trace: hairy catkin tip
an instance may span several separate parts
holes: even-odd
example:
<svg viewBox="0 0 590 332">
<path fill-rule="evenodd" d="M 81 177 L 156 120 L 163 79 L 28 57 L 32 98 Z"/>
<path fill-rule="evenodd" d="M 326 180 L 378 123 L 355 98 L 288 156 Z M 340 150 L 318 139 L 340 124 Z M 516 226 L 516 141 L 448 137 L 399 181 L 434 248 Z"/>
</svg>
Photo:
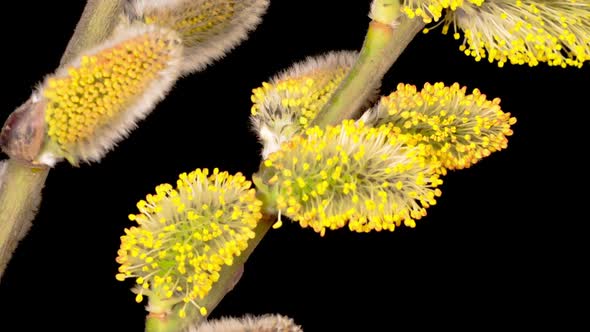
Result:
<svg viewBox="0 0 590 332">
<path fill-rule="evenodd" d="M 248 316 L 237 318 L 226 317 L 205 322 L 197 326 L 190 326 L 187 330 L 187 332 L 241 332 L 245 331 L 258 332 L 303 332 L 302 328 L 298 325 L 290 318 L 285 316 L 274 314 L 266 314 L 268 315 L 256 316 Z"/>
<path fill-rule="evenodd" d="M 269 81 L 262 84 L 262 86 L 253 90 L 252 99 L 251 119 L 252 125 L 263 145 L 262 154 L 264 158 L 279 148 L 280 144 L 288 140 L 295 135 L 302 133 L 315 118 L 317 114 L 326 103 L 352 67 L 358 57 L 358 53 L 353 51 L 338 51 L 308 58 L 295 64 Z M 371 99 L 378 94 L 375 90 Z"/>
<path fill-rule="evenodd" d="M 87 51 L 80 57 L 58 69 L 55 74 L 48 76 L 38 90 L 40 102 L 45 105 L 44 113 L 47 129 L 48 145 L 40 158 L 45 160 L 65 158 L 76 166 L 79 161 L 98 161 L 136 126 L 136 122 L 146 117 L 159 101 L 164 97 L 178 77 L 179 60 L 182 53 L 182 47 L 176 33 L 170 30 L 153 26 L 139 25 L 131 25 L 117 30 L 114 36 L 95 48 Z"/>
<path fill-rule="evenodd" d="M 430 163 L 440 165 L 437 170 L 444 174 L 447 169 L 462 169 L 470 166 L 491 153 L 507 147 L 508 138 L 512 133 L 511 126 L 517 121 L 508 113 L 504 113 L 500 107 L 500 98 L 488 100 L 486 95 L 475 89 L 468 95 L 466 88 L 456 83 L 447 87 L 443 83 L 427 84 L 419 92 L 414 85 L 399 84 L 396 91 L 381 99 L 379 103 L 360 118 L 371 126 L 388 126 L 405 144 L 421 149 Z"/>
<path fill-rule="evenodd" d="M 147 24 L 159 25 L 174 30 L 181 36 L 185 50 L 181 66 L 182 73 L 186 74 L 201 70 L 214 61 L 222 57 L 247 37 L 248 33 L 258 25 L 269 4 L 269 0 L 132 0 L 128 6 L 128 14 L 132 19 L 139 20 Z"/>
<path fill-rule="evenodd" d="M 222 266 L 233 264 L 234 258 L 240 255 L 248 246 L 248 241 L 254 237 L 253 230 L 262 216 L 261 211 L 262 202 L 258 200 L 250 182 L 240 172 L 234 175 L 214 169 L 211 175 L 207 169 L 198 169 L 192 172 L 181 174 L 174 189 L 173 185 L 165 184 L 156 187 L 156 193 L 147 195 L 145 200 L 140 201 L 137 205 L 140 213 L 128 215 L 130 220 L 135 221 L 138 225 L 125 230 L 118 253 L 117 262 L 121 264 L 116 279 L 135 278 L 137 284 L 138 302 L 141 302 L 143 294 L 180 305 L 179 316 L 187 316 L 187 311 L 196 311 L 203 316 L 207 316 L 207 309 L 202 305 L 202 301 L 219 279 Z"/>
</svg>

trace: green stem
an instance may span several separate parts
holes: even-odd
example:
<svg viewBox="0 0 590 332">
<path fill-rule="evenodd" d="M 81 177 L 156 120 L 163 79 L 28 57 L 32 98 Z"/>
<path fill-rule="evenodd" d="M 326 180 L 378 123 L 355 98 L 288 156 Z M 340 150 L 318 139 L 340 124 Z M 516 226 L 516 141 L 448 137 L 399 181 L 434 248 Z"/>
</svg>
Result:
<svg viewBox="0 0 590 332">
<path fill-rule="evenodd" d="M 83 51 L 93 47 L 108 38 L 113 30 L 119 22 L 125 0 L 88 0 L 81 17 L 61 59 L 60 65 L 66 63 Z"/>
<path fill-rule="evenodd" d="M 0 183 L 4 182 L 0 188 L 0 280 L 19 240 L 23 238 L 30 228 L 41 198 L 41 192 L 48 174 L 49 170 L 45 168 L 36 168 L 14 159 L 6 161 L 4 176 L 0 179 Z M 117 23 L 125 0 L 88 0 L 81 18 L 61 60 L 62 64 L 69 61 L 83 50 L 90 48 L 106 39 L 112 31 Z"/>
<path fill-rule="evenodd" d="M 381 83 L 383 77 L 411 41 L 424 27 L 422 20 L 416 19 L 412 20 L 402 15 L 392 24 L 386 24 L 373 20 L 370 24 L 364 43 L 356 63 L 327 103 L 311 124 L 322 126 L 339 123 L 343 120 L 357 117 L 362 110 L 361 108 L 371 94 Z M 375 10 L 376 3 L 373 7 L 373 17 L 377 16 L 383 19 L 391 17 L 392 13 L 388 12 L 383 13 Z"/>
<path fill-rule="evenodd" d="M 153 315 L 148 315 L 146 322 L 145 331 L 158 332 L 177 332 L 182 330 L 182 326 L 185 324 L 184 319 L 180 318 L 177 314 L 170 314 L 168 315 L 164 315 L 160 317 Z"/>
<path fill-rule="evenodd" d="M 41 200 L 41 192 L 48 173 L 48 169 L 32 167 L 15 159 L 11 159 L 6 161 L 4 172 L 1 183 L 0 194 L 0 279 L 18 243 L 24 236 L 27 232 Z"/>
<path fill-rule="evenodd" d="M 400 0 L 374 0 L 371 7 L 371 11 L 370 16 L 374 21 L 379 22 L 386 24 L 392 24 L 400 15 Z"/>
</svg>

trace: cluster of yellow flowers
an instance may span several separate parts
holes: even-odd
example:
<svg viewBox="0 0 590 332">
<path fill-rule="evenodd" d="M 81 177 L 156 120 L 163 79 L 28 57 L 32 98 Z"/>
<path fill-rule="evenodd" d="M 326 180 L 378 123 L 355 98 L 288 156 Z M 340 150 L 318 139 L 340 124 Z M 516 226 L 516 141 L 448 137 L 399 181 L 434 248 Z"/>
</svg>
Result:
<svg viewBox="0 0 590 332">
<path fill-rule="evenodd" d="M 117 41 L 104 45 L 90 56 L 83 56 L 47 79 L 42 88 L 41 102 L 46 103 L 45 114 L 49 139 L 58 149 L 57 154 L 64 156 L 73 164 L 77 164 L 78 160 L 99 160 L 116 140 L 127 133 L 127 128 L 137 120 L 143 118 L 150 105 L 162 96 L 162 90 L 167 91 L 176 77 L 177 65 L 181 54 L 180 41 L 174 32 L 153 27 L 136 26 L 119 36 Z"/>
<path fill-rule="evenodd" d="M 413 85 L 399 84 L 396 91 L 382 98 L 357 121 L 347 120 L 338 125 L 323 128 L 309 126 L 351 69 L 358 55 L 353 52 L 334 52 L 320 57 L 308 58 L 253 90 L 251 120 L 262 144 L 264 162 L 259 173 L 266 191 L 262 194 L 279 214 L 279 227 L 282 215 L 323 235 L 326 231 L 346 227 L 357 232 L 392 230 L 403 224 L 413 228 L 440 195 L 441 177 L 449 170 L 466 168 L 494 152 L 506 148 L 515 118 L 501 110 L 498 98 L 490 100 L 476 88 L 470 94 L 461 85 L 427 84 L 420 91 Z M 137 203 L 140 212 L 129 217 L 139 225 L 126 230 L 117 261 L 122 265 L 116 279 L 136 278 L 138 303 L 145 294 L 181 306 L 180 317 L 185 316 L 191 307 L 206 315 L 207 311 L 201 302 L 219 278 L 219 271 L 245 249 L 261 216 L 262 203 L 243 175 L 199 169 L 180 176 L 176 189 L 169 185 L 157 186 L 156 193 Z M 401 12 L 409 17 L 442 24 L 445 34 L 453 24 L 455 38 L 460 39 L 457 27 L 464 31 L 463 51 L 479 60 L 486 57 L 502 66 L 505 62 L 535 65 L 541 62 L 562 66 L 581 66 L 589 57 L 588 20 L 590 4 L 575 1 L 433 0 L 403 0 Z M 161 25 L 177 32 L 186 52 L 196 60 L 182 60 L 181 73 L 202 68 L 220 53 L 214 37 L 204 43 L 203 34 L 214 35 L 219 31 L 236 31 L 223 48 L 232 47 L 248 30 L 268 5 L 268 1 L 198 0 L 196 8 L 184 0 L 179 0 L 176 8 L 136 0 L 131 16 L 147 24 Z M 92 104 L 92 97 L 69 94 L 82 83 L 95 84 L 96 78 L 108 78 L 117 74 L 132 83 L 120 93 L 138 91 L 156 74 L 146 66 L 144 80 L 135 80 L 137 64 L 160 52 L 174 53 L 167 41 L 143 42 L 137 50 L 132 42 L 125 48 L 138 58 L 117 66 L 126 70 L 110 70 L 104 63 L 112 57 L 110 49 L 100 55 L 84 58 L 80 68 L 69 71 L 66 78 L 50 78 L 44 94 L 56 111 L 49 112 L 50 134 L 65 152 L 69 144 L 93 135 L 69 127 L 81 120 L 57 107 Z M 102 125 L 117 113 L 117 107 L 103 115 L 98 102 L 87 113 Z M 102 102 L 112 99 L 110 87 L 101 82 L 104 90 L 97 89 Z M 248 10 L 252 19 L 236 19 Z M 153 64 L 157 71 L 167 53 Z M 199 60 L 200 52 L 208 56 Z"/>
<path fill-rule="evenodd" d="M 184 51 L 183 60 L 181 64 L 181 70 L 183 74 L 203 69 L 212 62 L 221 57 L 230 49 L 246 38 L 247 34 L 259 23 L 261 17 L 269 5 L 269 0 L 176 0 L 168 3 L 159 1 L 131 1 L 128 7 L 128 16 L 147 24 L 165 27 L 177 32 L 183 41 Z"/>
<path fill-rule="evenodd" d="M 253 103 L 251 110 L 251 121 L 264 146 L 262 154 L 265 158 L 272 152 L 276 151 L 283 142 L 287 141 L 296 134 L 303 133 L 317 113 L 327 102 L 329 98 L 349 71 L 357 57 L 357 52 L 343 51 L 341 52 L 333 52 L 317 57 L 310 57 L 303 61 L 294 65 L 284 72 L 271 79 L 269 83 L 264 82 L 261 87 L 254 89 L 251 99 Z"/>
<path fill-rule="evenodd" d="M 403 0 L 401 11 L 410 18 L 420 17 L 425 23 L 430 23 L 433 21 L 438 21 L 443 16 L 446 9 L 455 10 L 467 3 L 474 4 L 480 6 L 485 0 L 466 0 L 468 1 L 460 0 Z"/>
<path fill-rule="evenodd" d="M 30 101 L 37 113 L 41 113 L 45 124 L 36 128 L 41 142 L 32 150 L 16 152 L 32 163 L 51 166 L 65 158 L 74 165 L 84 162 L 98 161 L 133 129 L 138 121 L 146 117 L 166 94 L 180 76 L 205 68 L 208 64 L 222 56 L 246 37 L 248 32 L 256 26 L 269 4 L 269 0 L 225 0 L 221 1 L 203 0 L 177 0 L 170 2 L 137 0 L 127 2 L 125 12 L 111 36 L 100 44 L 60 67 L 54 74 L 48 76 L 33 94 Z M 19 149 L 10 147 L 11 152 Z"/>
<path fill-rule="evenodd" d="M 405 0 L 401 11 L 411 18 L 420 17 L 427 23 L 443 20 L 442 33 L 447 34 L 451 25 L 453 26 L 453 37 L 460 40 L 461 35 L 457 28 L 463 31 L 464 38 L 460 50 L 477 61 L 487 58 L 489 62 L 496 62 L 500 68 L 507 63 L 533 66 L 543 63 L 553 66 L 565 67 L 570 66 L 581 67 L 590 57 L 590 2 L 575 0 L 553 1 L 533 0 L 455 0 L 425 0 L 419 1 Z M 427 32 L 432 28 L 427 28 L 423 31 Z"/>
<path fill-rule="evenodd" d="M 264 166 L 261 171 L 281 214 L 323 235 L 327 229 L 335 229 L 347 226 L 353 231 L 392 230 L 403 223 L 413 228 L 416 220 L 424 216 L 428 207 L 436 203 L 435 197 L 441 194 L 437 186 L 442 182 L 438 176 L 446 174 L 447 169 L 461 169 L 470 166 L 482 158 L 507 146 L 507 137 L 512 134 L 511 126 L 516 120 L 501 110 L 498 98 L 490 100 L 476 88 L 470 95 L 458 83 L 448 87 L 442 83 L 426 84 L 420 92 L 413 85 L 399 84 L 397 90 L 366 111 L 358 121 L 346 121 L 338 126 L 323 128 L 308 126 L 335 89 L 322 89 L 331 83 L 320 84 L 321 92 L 308 88 L 317 82 L 309 78 L 308 71 L 296 68 L 281 74 L 288 78 L 253 90 L 253 122 L 263 145 Z M 307 59 L 308 63 L 323 65 L 328 69 L 314 68 L 313 73 L 322 73 L 322 82 L 333 82 L 341 79 L 343 72 L 339 57 L 329 56 L 317 60 Z M 296 130 L 277 129 L 277 119 L 288 116 L 289 121 L 284 121 Z M 276 128 L 275 137 L 282 135 L 273 141 L 267 139 L 267 128 Z M 293 123 L 298 117 L 306 120 Z M 277 228 L 283 223 L 279 220 Z"/>
<path fill-rule="evenodd" d="M 425 84 L 421 91 L 417 91 L 415 86 L 407 84 L 399 84 L 396 91 L 380 100 L 377 106 L 365 113 L 361 119 L 374 126 L 387 125 L 402 140 L 408 145 L 421 147 L 433 166 L 440 162 L 439 172 L 445 174 L 447 169 L 460 169 L 468 167 L 489 154 L 507 147 L 508 138 L 512 133 L 510 127 L 517 121 L 508 113 L 504 113 L 499 106 L 500 99 L 496 98 L 490 101 L 478 89 L 474 89 L 471 94 L 466 94 L 466 88 L 456 83 L 448 87 L 441 83 Z"/>
<path fill-rule="evenodd" d="M 141 302 L 144 294 L 172 303 L 183 303 L 183 308 L 178 312 L 185 317 L 188 304 L 197 308 L 204 316 L 208 312 L 200 302 L 208 293 L 220 276 L 219 272 L 223 265 L 232 265 L 234 258 L 247 248 L 247 241 L 255 236 L 253 230 L 262 216 L 260 211 L 262 202 L 258 200 L 250 182 L 240 173 L 233 175 L 214 169 L 211 175 L 207 169 L 198 169 L 192 172 L 181 174 L 175 188 L 168 184 L 157 186 L 155 194 L 151 194 L 137 204 L 140 213 L 130 215 L 129 219 L 136 222 L 139 227 L 132 227 L 125 230 L 125 235 L 121 237 L 121 246 L 118 252 L 117 262 L 121 264 L 117 279 L 135 278 L 138 286 L 136 301 Z"/>
<path fill-rule="evenodd" d="M 501 0 L 487 0 L 480 7 L 466 6 L 447 16 L 443 32 L 447 31 L 450 24 L 454 24 L 464 31 L 464 41 L 460 48 L 464 53 L 473 57 L 477 60 L 487 58 L 489 62 L 497 62 L 501 68 L 505 63 L 516 64 L 526 64 L 533 66 L 543 63 L 553 66 L 565 67 L 570 66 L 581 67 L 590 57 L 590 3 L 578 0 L 550 1 L 519 0 L 515 1 Z M 456 33 L 455 38 L 461 38 Z"/>
<path fill-rule="evenodd" d="M 435 197 L 440 196 L 440 191 L 436 187 L 442 183 L 419 150 L 410 148 L 397 139 L 394 132 L 388 126 L 368 127 L 348 119 L 338 126 L 324 129 L 314 127 L 307 130 L 305 134 L 296 136 L 282 146 L 280 150 L 270 155 L 261 172 L 273 175 L 268 181 L 271 186 L 275 186 L 277 207 L 284 215 L 306 227 L 311 226 L 315 231 L 324 235 L 326 229 L 337 229 L 347 225 L 352 231 L 367 232 L 374 230 L 393 230 L 403 222 L 413 228 L 416 220 L 427 214 L 425 208 L 436 203 Z"/>
<path fill-rule="evenodd" d="M 180 6 L 168 7 L 155 7 L 143 11 L 143 18 L 146 23 L 169 27 L 183 36 L 186 44 L 191 45 L 200 42 L 199 34 L 214 29 L 222 29 L 226 27 L 236 12 L 235 8 L 240 2 L 234 0 L 220 1 L 204 0 L 199 6 L 193 6 L 186 2 Z"/>
</svg>

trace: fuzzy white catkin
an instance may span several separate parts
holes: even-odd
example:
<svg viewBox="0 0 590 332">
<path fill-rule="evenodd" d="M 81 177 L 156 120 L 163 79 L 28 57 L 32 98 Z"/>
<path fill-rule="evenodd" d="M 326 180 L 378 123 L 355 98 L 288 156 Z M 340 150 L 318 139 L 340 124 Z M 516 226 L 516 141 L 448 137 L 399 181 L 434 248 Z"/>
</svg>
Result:
<svg viewBox="0 0 590 332">
<path fill-rule="evenodd" d="M 185 332 L 303 332 L 303 329 L 299 326 L 290 318 L 285 316 L 274 314 L 268 314 L 261 316 L 252 316 L 248 315 L 241 318 L 236 318 L 226 317 L 206 322 L 198 326 L 190 326 Z"/>
<path fill-rule="evenodd" d="M 142 86 L 137 83 L 126 83 L 118 86 L 126 87 L 134 84 L 141 89 L 134 93 L 130 94 L 121 106 L 112 110 L 115 115 L 101 123 L 96 123 L 91 135 L 79 138 L 67 146 L 60 146 L 60 150 L 44 149 L 36 160 L 46 165 L 52 166 L 64 157 L 69 158 L 70 163 L 77 165 L 79 161 L 88 162 L 97 162 L 137 127 L 137 123 L 145 118 L 166 95 L 179 77 L 179 69 L 182 52 L 181 42 L 176 33 L 168 29 L 144 24 L 135 24 L 117 29 L 115 34 L 101 44 L 85 52 L 69 63 L 57 69 L 55 73 L 46 77 L 45 81 L 40 85 L 34 95 L 39 97 L 42 102 L 48 103 L 51 99 L 46 96 L 47 91 L 53 89 L 50 84 L 51 80 L 66 80 L 72 77 L 72 71 L 80 70 L 83 65 L 83 59 L 93 57 L 100 56 L 106 52 L 111 52 L 118 47 L 129 45 L 133 46 L 137 38 L 148 38 L 150 45 L 155 45 L 159 42 L 167 45 L 160 54 L 161 58 L 151 58 L 151 63 L 145 62 L 143 68 L 151 68 L 157 64 L 161 65 L 160 69 L 156 70 L 154 77 L 150 79 Z M 53 126 L 65 132 L 65 128 L 60 129 L 56 119 L 66 116 L 73 117 L 71 108 L 62 102 L 59 107 L 53 111 Z M 84 103 L 101 101 L 106 97 L 82 98 L 78 96 Z M 84 106 L 92 110 L 96 116 L 100 116 L 97 107 L 81 103 L 78 107 Z M 73 89 L 73 84 L 67 83 L 63 89 Z M 48 134 L 53 141 L 57 141 L 57 137 L 52 137 L 50 129 Z M 89 117 L 90 111 L 85 111 L 84 118 Z M 93 82 L 90 87 L 97 88 L 97 83 Z M 126 78 L 126 74 L 120 74 L 118 78 Z M 117 58 L 120 66 L 123 60 Z M 47 118 L 49 113 L 47 108 L 45 112 Z"/>
<path fill-rule="evenodd" d="M 333 51 L 321 55 L 308 57 L 276 75 L 260 88 L 255 89 L 253 97 L 254 104 L 251 119 L 252 126 L 263 146 L 262 155 L 265 159 L 272 153 L 278 150 L 281 144 L 289 140 L 296 135 L 302 133 L 315 116 L 325 104 L 343 78 L 357 60 L 358 55 L 357 51 Z M 378 86 L 371 94 L 363 108 L 368 107 L 376 98 L 378 91 Z M 292 81 L 287 87 L 280 88 L 281 83 Z M 309 120 L 303 125 L 300 121 L 303 116 Z M 297 100 L 296 104 L 289 104 L 288 100 Z M 314 83 L 310 86 L 307 85 L 307 79 Z"/>
<path fill-rule="evenodd" d="M 149 16 L 154 20 L 152 24 L 157 24 L 177 31 L 183 40 L 184 52 L 180 69 L 182 74 L 185 75 L 202 70 L 215 61 L 222 58 L 231 50 L 247 38 L 249 33 L 255 29 L 259 24 L 270 3 L 270 0 L 218 0 L 214 1 L 208 0 L 130 0 L 126 6 L 126 13 L 130 18 L 142 20 Z M 224 5 L 229 5 L 233 9 L 229 12 Z M 193 21 L 192 26 L 185 23 Z"/>
</svg>

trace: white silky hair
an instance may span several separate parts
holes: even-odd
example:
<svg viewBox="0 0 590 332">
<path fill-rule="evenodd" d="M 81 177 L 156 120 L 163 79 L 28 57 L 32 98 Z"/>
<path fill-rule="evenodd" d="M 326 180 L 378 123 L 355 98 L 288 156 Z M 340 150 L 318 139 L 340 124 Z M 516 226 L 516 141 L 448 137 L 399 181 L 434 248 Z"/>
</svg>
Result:
<svg viewBox="0 0 590 332">
<path fill-rule="evenodd" d="M 301 115 L 298 108 L 287 107 L 283 107 L 281 102 L 284 97 L 275 90 L 267 91 L 264 99 L 260 105 L 260 110 L 250 118 L 252 126 L 263 146 L 261 154 L 264 160 L 272 153 L 280 149 L 281 144 L 289 140 L 295 135 L 302 133 L 305 128 L 297 121 Z M 269 80 L 270 85 L 275 85 L 282 81 L 294 78 L 310 75 L 317 71 L 322 70 L 330 71 L 339 68 L 352 68 L 358 57 L 358 52 L 354 51 L 344 50 L 342 51 L 334 51 L 315 56 L 309 56 L 277 74 Z M 370 103 L 378 93 L 378 89 L 370 96 Z"/>
<path fill-rule="evenodd" d="M 185 332 L 303 332 L 302 328 L 296 324 L 291 318 L 285 316 L 274 314 L 268 314 L 261 316 L 255 316 L 247 315 L 241 318 L 224 317 L 220 319 L 213 320 L 205 322 L 197 326 L 190 326 Z"/>
<path fill-rule="evenodd" d="M 185 50 L 180 69 L 183 76 L 203 70 L 213 62 L 222 58 L 231 50 L 247 38 L 248 34 L 258 26 L 270 3 L 270 0 L 217 0 L 220 5 L 226 2 L 235 5 L 236 9 L 226 25 L 211 27 L 212 31 L 196 33 L 201 34 L 197 42 L 191 43 L 190 36 L 184 36 Z M 162 18 L 178 21 L 186 18 L 183 14 L 198 11 L 200 6 L 212 0 L 132 0 L 128 5 L 128 15 L 139 18 L 148 15 L 162 16 Z M 209 13 L 203 12 L 204 16 Z"/>
</svg>

